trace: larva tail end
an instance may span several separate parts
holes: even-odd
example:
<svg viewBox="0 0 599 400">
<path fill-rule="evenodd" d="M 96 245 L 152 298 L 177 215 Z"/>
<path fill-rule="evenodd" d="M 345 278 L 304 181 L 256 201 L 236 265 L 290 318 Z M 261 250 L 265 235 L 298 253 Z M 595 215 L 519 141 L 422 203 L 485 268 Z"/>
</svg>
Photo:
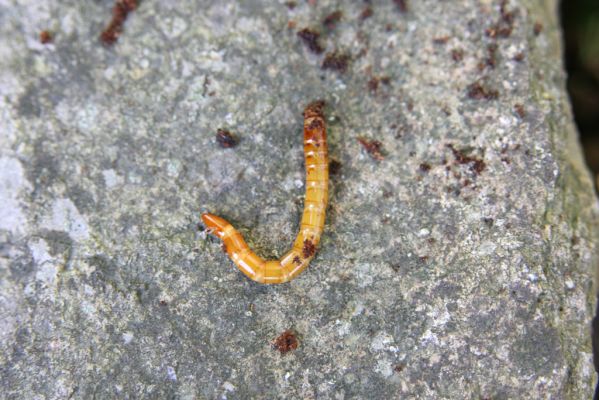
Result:
<svg viewBox="0 0 599 400">
<path fill-rule="evenodd" d="M 304 118 L 316 117 L 323 118 L 324 112 L 323 114 L 323 109 L 326 103 L 322 100 L 318 100 L 311 103 L 307 106 L 306 107 L 304 111 Z"/>
<path fill-rule="evenodd" d="M 201 216 L 203 222 L 206 226 L 207 229 L 217 236 L 220 237 L 223 235 L 225 228 L 230 224 L 222 218 L 212 214 L 208 213 L 203 213 Z"/>
</svg>

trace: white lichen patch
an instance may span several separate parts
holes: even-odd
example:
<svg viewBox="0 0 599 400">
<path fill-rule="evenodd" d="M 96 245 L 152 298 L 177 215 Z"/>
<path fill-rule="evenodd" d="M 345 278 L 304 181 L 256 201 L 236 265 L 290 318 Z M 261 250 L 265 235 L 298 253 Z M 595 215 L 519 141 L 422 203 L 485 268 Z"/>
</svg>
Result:
<svg viewBox="0 0 599 400">
<path fill-rule="evenodd" d="M 132 332 L 128 331 L 122 334 L 122 337 L 124 344 L 128 344 L 131 343 L 134 337 L 134 335 Z"/>
<path fill-rule="evenodd" d="M 393 337 L 386 332 L 382 331 L 376 334 L 372 341 L 370 346 L 372 351 L 377 352 L 385 350 L 388 350 L 390 346 L 394 341 Z"/>
<path fill-rule="evenodd" d="M 67 232 L 71 238 L 78 241 L 87 239 L 89 236 L 89 231 L 87 223 L 74 204 L 70 199 L 61 198 L 54 201 L 51 212 L 47 215 L 42 224 L 43 227 L 47 229 Z"/>
<path fill-rule="evenodd" d="M 362 263 L 357 265 L 355 269 L 357 278 L 358 280 L 358 284 L 360 287 L 364 287 L 368 286 L 372 284 L 374 280 L 373 276 L 375 271 L 374 272 L 371 263 Z"/>
<path fill-rule="evenodd" d="M 180 36 L 186 31 L 188 27 L 188 23 L 183 19 L 177 16 L 176 17 L 161 19 L 159 21 L 159 26 L 164 35 L 170 39 L 174 39 Z"/>
<path fill-rule="evenodd" d="M 118 185 L 121 185 L 123 182 L 123 178 L 117 174 L 115 170 L 111 169 L 107 169 L 102 171 L 102 174 L 106 188 L 111 189 Z"/>
<path fill-rule="evenodd" d="M 56 280 L 59 269 L 59 263 L 50 255 L 47 244 L 42 238 L 29 241 L 28 246 L 37 267 L 35 278 L 38 281 L 46 285 L 52 285 Z"/>
<path fill-rule="evenodd" d="M 38 265 L 44 264 L 46 262 L 52 260 L 52 258 L 48 251 L 48 246 L 46 242 L 42 239 L 32 239 L 28 244 L 29 249 L 34 260 Z"/>
<path fill-rule="evenodd" d="M 432 326 L 436 327 L 445 325 L 452 318 L 444 304 L 443 306 L 438 308 L 436 307 L 432 310 L 428 314 L 432 321 Z"/>
<path fill-rule="evenodd" d="M 376 363 L 375 371 L 377 372 L 385 377 L 390 377 L 393 373 L 393 367 L 390 361 L 386 359 L 380 359 L 382 360 L 377 360 L 377 365 Z"/>
<path fill-rule="evenodd" d="M 0 221 L 0 228 L 11 232 L 15 234 L 22 234 L 26 229 L 27 221 L 23 210 L 19 201 L 19 196 L 23 190 L 30 187 L 29 182 L 25 179 L 21 163 L 17 159 L 10 157 L 1 157 L 0 160 Z"/>
<path fill-rule="evenodd" d="M 177 381 L 177 375 L 175 370 L 174 367 L 170 366 L 167 366 L 166 368 L 167 374 L 167 378 L 172 381 Z"/>
<path fill-rule="evenodd" d="M 439 340 L 437 336 L 429 329 L 427 329 L 423 334 L 420 339 L 420 341 L 421 345 L 426 346 L 430 344 L 431 345 L 437 345 L 439 344 Z"/>
</svg>

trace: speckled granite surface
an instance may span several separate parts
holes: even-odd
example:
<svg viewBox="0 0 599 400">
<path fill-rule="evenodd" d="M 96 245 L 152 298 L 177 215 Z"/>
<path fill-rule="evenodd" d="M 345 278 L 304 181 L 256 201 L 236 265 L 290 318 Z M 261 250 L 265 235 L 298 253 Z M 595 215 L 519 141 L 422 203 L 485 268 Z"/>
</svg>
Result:
<svg viewBox="0 0 599 400">
<path fill-rule="evenodd" d="M 408 398 L 427 399 L 590 398 L 593 379 L 589 333 L 592 270 L 597 261 L 597 207 L 588 173 L 582 163 L 564 85 L 556 2 L 471 0 L 406 2 L 378 1 L 248 1 L 144 0 L 126 21 L 123 34 L 112 48 L 97 39 L 110 18 L 112 1 L 66 1 L 0 0 L 0 365 L 1 399 L 169 398 L 186 399 L 301 399 Z M 329 147 L 338 170 L 331 178 L 330 209 L 321 248 L 308 270 L 289 284 L 267 287 L 247 280 L 198 226 L 200 211 L 210 211 L 230 219 L 262 257 L 278 257 L 288 248 L 298 226 L 304 188 L 301 137 L 303 107 L 315 98 L 328 101 Z M 299 338 L 299 347 L 282 356 L 271 344 L 288 328 Z M 223 150 L 214 139 L 218 128 L 229 129 L 241 138 L 237 147 Z M 359 137 L 382 142 L 383 161 L 374 160 L 357 141 Z M 321 33 L 312 50 L 296 33 L 305 28 Z M 53 43 L 42 45 L 37 37 L 44 28 L 53 33 Z"/>
</svg>

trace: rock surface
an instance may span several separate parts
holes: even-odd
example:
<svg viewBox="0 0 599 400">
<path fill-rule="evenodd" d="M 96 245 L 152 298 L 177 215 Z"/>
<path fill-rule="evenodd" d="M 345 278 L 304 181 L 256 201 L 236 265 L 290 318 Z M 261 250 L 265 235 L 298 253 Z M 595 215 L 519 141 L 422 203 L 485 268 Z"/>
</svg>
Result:
<svg viewBox="0 0 599 400">
<path fill-rule="evenodd" d="M 577 141 L 565 89 L 556 1 L 509 0 L 343 1 L 141 1 L 114 47 L 102 45 L 98 38 L 111 16 L 112 1 L 0 0 L 0 375 L 3 399 L 171 398 L 190 399 L 291 399 L 410 398 L 427 399 L 590 398 L 594 379 L 589 334 L 592 299 L 592 268 L 598 262 L 596 201 Z M 259 255 L 278 257 L 288 248 L 298 226 L 303 194 L 302 108 L 313 99 L 326 99 L 331 157 L 336 161 L 325 234 L 313 264 L 296 280 L 276 287 L 249 282 L 227 259 L 218 242 L 207 237 L 198 225 L 200 212 L 209 211 L 232 220 Z M 299 342 L 284 355 L 272 347 L 276 338 L 289 329 Z M 220 148 L 215 137 L 218 128 L 231 130 L 240 140 L 236 147 Z M 382 142 L 382 161 L 369 156 L 357 138 Z M 42 30 L 52 32 L 52 43 L 39 43 Z"/>
</svg>

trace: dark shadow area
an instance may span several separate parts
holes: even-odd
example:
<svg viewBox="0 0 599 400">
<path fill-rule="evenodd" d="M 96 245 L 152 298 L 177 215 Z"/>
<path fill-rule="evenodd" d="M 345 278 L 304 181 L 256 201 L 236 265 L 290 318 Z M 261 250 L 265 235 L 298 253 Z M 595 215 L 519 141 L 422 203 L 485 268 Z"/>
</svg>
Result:
<svg viewBox="0 0 599 400">
<path fill-rule="evenodd" d="M 599 0 L 562 0 L 560 8 L 565 42 L 565 60 L 568 77 L 568 90 L 572 103 L 575 120 L 578 127 L 586 161 L 593 173 L 596 189 L 599 172 Z"/>
</svg>

